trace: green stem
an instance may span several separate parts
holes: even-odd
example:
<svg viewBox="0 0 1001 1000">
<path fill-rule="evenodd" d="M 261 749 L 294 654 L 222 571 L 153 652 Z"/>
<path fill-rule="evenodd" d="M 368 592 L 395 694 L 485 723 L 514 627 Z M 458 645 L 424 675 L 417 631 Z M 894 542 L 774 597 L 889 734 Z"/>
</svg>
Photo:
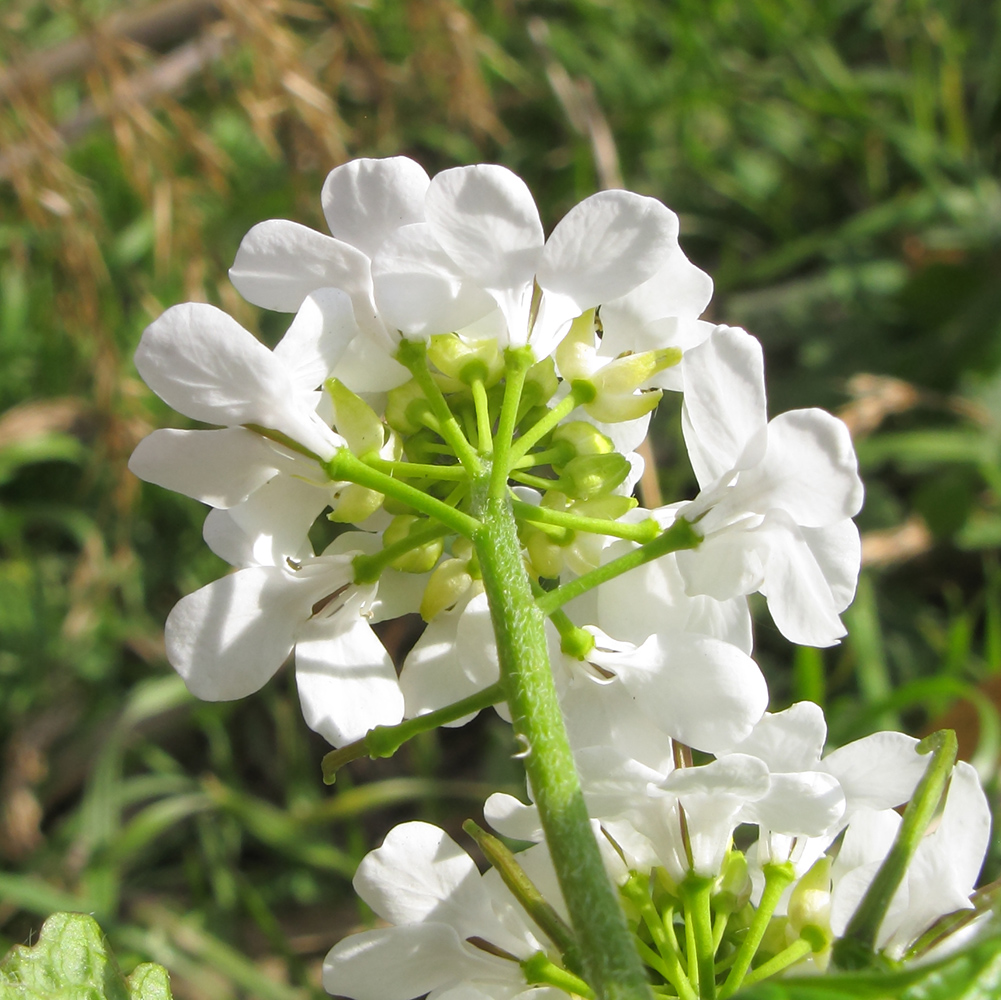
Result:
<svg viewBox="0 0 1001 1000">
<path fill-rule="evenodd" d="M 453 449 L 461 463 L 472 476 L 482 473 L 482 466 L 474 448 L 470 445 L 428 367 L 426 356 L 426 344 L 422 341 L 414 341 L 403 339 L 397 351 L 397 360 L 408 368 L 423 392 L 439 424 L 439 433 Z"/>
<path fill-rule="evenodd" d="M 458 464 L 448 465 L 444 464 L 416 463 L 383 459 L 371 453 L 362 459 L 367 465 L 388 475 L 409 478 L 426 478 L 444 480 L 468 479 L 468 473 L 462 465 Z"/>
<path fill-rule="evenodd" d="M 559 422 L 581 404 L 590 402 L 595 398 L 596 390 L 591 382 L 584 380 L 573 380 L 569 394 L 546 413 L 540 420 L 519 437 L 510 450 L 508 468 L 520 461 L 536 443 L 557 426 Z"/>
<path fill-rule="evenodd" d="M 556 965 L 543 952 L 539 952 L 521 963 L 527 982 L 534 985 L 550 985 L 566 993 L 582 997 L 586 1000 L 594 1000 L 595 994 L 588 984 L 572 973 Z"/>
<path fill-rule="evenodd" d="M 653 541 L 660 535 L 661 528 L 652 518 L 639 523 L 628 523 L 599 518 L 581 516 L 570 511 L 561 511 L 515 500 L 511 504 L 516 517 L 525 520 L 564 527 L 574 530 L 606 535 L 631 540 L 641 544 Z"/>
<path fill-rule="evenodd" d="M 770 921 L 773 913 L 784 891 L 795 879 L 795 870 L 790 862 L 780 864 L 766 863 L 763 867 L 765 883 L 761 899 L 744 940 L 740 946 L 729 974 L 719 994 L 720 1000 L 726 1000 L 741 986 Z"/>
<path fill-rule="evenodd" d="M 658 912 L 649 894 L 648 880 L 633 874 L 619 890 L 639 911 L 640 915 L 648 929 L 659 953 L 660 964 L 652 964 L 648 954 L 641 951 L 641 957 L 673 985 L 680 996 L 687 997 L 691 1000 L 697 1000 L 697 996 L 681 965 L 677 940 L 673 933 L 673 928 L 668 932 L 670 918 L 666 919 Z"/>
<path fill-rule="evenodd" d="M 499 656 L 502 682 L 506 689 L 515 734 L 524 749 L 523 759 L 554 866 L 580 947 L 587 979 L 601 1000 L 649 1000 L 651 993 L 623 914 L 607 876 L 590 824 L 556 693 L 548 657 L 544 617 L 533 597 L 509 500 L 489 496 L 490 484 L 483 478 L 474 486 L 473 509 L 481 518 L 481 526 L 473 538 L 490 607 Z"/>
<path fill-rule="evenodd" d="M 534 360 L 531 349 L 526 346 L 515 349 L 508 348 L 505 352 L 506 376 L 504 393 L 497 431 L 494 441 L 494 453 L 490 479 L 489 494 L 492 498 L 499 499 L 506 495 L 508 472 L 511 466 L 510 452 L 518 417 L 518 412 L 527 373 Z"/>
<path fill-rule="evenodd" d="M 548 593 L 539 600 L 539 608 L 547 615 L 569 601 L 593 588 L 630 570 L 671 552 L 698 547 L 702 538 L 685 518 L 680 518 L 657 538 L 591 571 Z"/>
<path fill-rule="evenodd" d="M 326 754 L 322 760 L 323 781 L 328 784 L 333 784 L 338 770 L 347 763 L 364 757 L 377 758 L 392 756 L 405 742 L 420 734 L 437 728 L 489 707 L 504 700 L 505 694 L 502 683 L 498 682 L 475 694 L 445 707 L 405 721 L 393 726 L 378 726 L 371 730 L 361 739 Z"/>
<path fill-rule="evenodd" d="M 780 972 L 802 959 L 812 951 L 812 945 L 804 939 L 800 938 L 774 957 L 748 973 L 743 982 L 744 987 L 763 980 Z"/>
<path fill-rule="evenodd" d="M 497 871 L 508 888 L 522 907 L 559 950 L 568 968 L 579 975 L 583 969 L 576 940 L 571 929 L 530 879 L 513 854 L 500 839 L 488 833 L 470 819 L 463 824 L 463 830 L 474 839 L 493 868 Z"/>
<path fill-rule="evenodd" d="M 896 839 L 850 921 L 842 938 L 835 944 L 832 956 L 836 965 L 846 969 L 859 969 L 873 964 L 876 940 L 882 921 L 930 822 L 937 810 L 956 760 L 958 745 L 954 730 L 939 730 L 917 744 L 916 751 L 922 754 L 931 753 L 931 759 L 904 813 Z"/>
<path fill-rule="evenodd" d="M 493 448 L 491 422 L 489 411 L 489 402 L 486 389 L 481 379 L 474 379 L 471 385 L 471 389 L 475 407 L 477 428 L 478 445 L 479 451 L 483 454 L 490 454 Z"/>
<path fill-rule="evenodd" d="M 371 467 L 357 458 L 344 447 L 322 466 L 332 480 L 353 482 L 399 500 L 435 519 L 462 535 L 471 538 L 480 526 L 479 521 L 408 484 L 399 481 Z"/>
<path fill-rule="evenodd" d="M 713 943 L 711 904 L 711 892 L 714 883 L 713 879 L 690 875 L 680 887 L 685 906 L 686 918 L 686 931 L 688 926 L 688 915 L 691 914 L 692 940 L 698 973 L 700 996 L 703 1000 L 714 1000 L 716 993 L 714 964 L 715 950 Z"/>
</svg>

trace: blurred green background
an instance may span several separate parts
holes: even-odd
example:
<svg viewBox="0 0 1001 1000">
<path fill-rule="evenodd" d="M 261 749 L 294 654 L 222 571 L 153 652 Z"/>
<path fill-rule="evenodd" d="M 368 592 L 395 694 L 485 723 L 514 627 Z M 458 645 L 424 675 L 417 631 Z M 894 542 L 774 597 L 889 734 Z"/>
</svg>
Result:
<svg viewBox="0 0 1001 1000">
<path fill-rule="evenodd" d="M 130 356 L 145 325 L 178 300 L 213 301 L 272 343 L 288 320 L 244 304 L 225 277 L 243 233 L 259 220 L 283 216 L 323 229 L 318 193 L 327 170 L 351 156 L 409 154 L 432 172 L 461 162 L 499 161 L 525 177 L 549 226 L 596 188 L 621 185 L 660 198 L 680 214 L 685 252 L 717 280 L 710 318 L 749 328 L 766 346 L 771 413 L 816 404 L 840 412 L 854 432 L 866 483 L 864 573 L 844 644 L 826 651 L 790 648 L 761 614 L 756 644 L 778 708 L 805 697 L 824 705 L 835 744 L 893 725 L 920 734 L 944 723 L 958 727 L 963 750 L 996 792 L 1001 681 L 1001 4 L 994 0 L 264 0 L 49 0 L 0 3 L 0 899 L 0 950 L 29 938 L 52 909 L 94 912 L 126 966 L 145 958 L 166 964 L 180 1000 L 303 1000 L 318 995 L 318 965 L 329 945 L 365 918 L 351 898 L 349 880 L 356 862 L 396 821 L 421 815 L 455 830 L 493 788 L 520 788 L 506 728 L 492 716 L 410 745 L 393 761 L 355 763 L 332 790 L 320 784 L 321 741 L 304 728 L 288 671 L 247 702 L 214 706 L 193 701 L 163 659 L 162 622 L 175 600 L 225 571 L 200 541 L 201 505 L 134 480 L 125 467 L 132 448 L 152 427 L 180 423 L 137 379 Z M 664 502 L 692 494 L 693 482 L 677 429 L 677 400 L 666 400 L 654 426 Z M 995 848 L 984 877 L 996 878 L 1001 858 Z M 404 648 L 406 623 L 389 638 Z"/>
</svg>

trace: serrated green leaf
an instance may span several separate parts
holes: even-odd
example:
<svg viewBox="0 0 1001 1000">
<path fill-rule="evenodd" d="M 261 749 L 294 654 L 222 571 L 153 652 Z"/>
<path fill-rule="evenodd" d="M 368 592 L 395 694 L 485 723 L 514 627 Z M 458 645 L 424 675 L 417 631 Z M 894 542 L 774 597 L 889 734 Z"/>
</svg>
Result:
<svg viewBox="0 0 1001 1000">
<path fill-rule="evenodd" d="M 994 1000 L 1001 995 L 1001 936 L 992 936 L 941 961 L 900 971 L 883 973 L 833 974 L 821 977 L 803 977 L 769 981 L 738 992 L 733 1000 Z"/>
<path fill-rule="evenodd" d="M 171 1000 L 168 976 L 164 967 L 150 963 L 141 965 L 126 979 L 112 956 L 100 927 L 90 915 L 75 913 L 58 913 L 46 919 L 35 946 L 16 945 L 0 963 L 0 1000 Z"/>
</svg>

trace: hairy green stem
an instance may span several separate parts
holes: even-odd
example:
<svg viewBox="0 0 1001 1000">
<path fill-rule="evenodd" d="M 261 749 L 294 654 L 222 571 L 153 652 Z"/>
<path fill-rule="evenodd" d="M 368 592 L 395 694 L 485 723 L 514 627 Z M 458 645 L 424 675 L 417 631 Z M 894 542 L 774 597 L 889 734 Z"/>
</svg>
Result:
<svg viewBox="0 0 1001 1000">
<path fill-rule="evenodd" d="M 483 478 L 475 486 L 473 509 L 482 523 L 473 537 L 496 636 L 502 681 L 506 688 L 515 733 L 524 750 L 523 759 L 560 885 L 569 911 L 583 959 L 585 976 L 601 1000 L 649 1000 L 651 992 L 622 912 L 608 878 L 590 824 L 558 701 L 548 658 L 544 616 L 534 600 L 517 533 L 517 525 L 507 498 L 490 497 L 490 482 Z"/>
<path fill-rule="evenodd" d="M 365 757 L 378 758 L 392 756 L 405 742 L 422 733 L 436 729 L 498 703 L 505 698 L 504 686 L 499 682 L 475 694 L 445 707 L 405 721 L 393 726 L 377 726 L 359 740 L 329 752 L 322 758 L 323 781 L 328 784 L 333 784 L 338 770 L 347 763 Z"/>
<path fill-rule="evenodd" d="M 671 552 L 697 547 L 702 538 L 687 520 L 680 518 L 655 539 L 579 577 L 541 597 L 538 603 L 543 612 L 547 615 L 579 595 L 630 570 Z"/>
</svg>

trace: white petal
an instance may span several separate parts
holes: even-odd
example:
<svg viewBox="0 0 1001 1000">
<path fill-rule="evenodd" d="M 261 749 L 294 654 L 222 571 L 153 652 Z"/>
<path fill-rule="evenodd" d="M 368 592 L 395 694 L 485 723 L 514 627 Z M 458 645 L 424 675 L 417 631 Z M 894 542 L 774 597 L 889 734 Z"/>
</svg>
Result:
<svg viewBox="0 0 1001 1000">
<path fill-rule="evenodd" d="M 887 731 L 873 734 L 834 750 L 817 766 L 837 777 L 845 792 L 849 810 L 865 809 L 882 810 L 898 807 L 909 800 L 928 765 L 929 758 L 916 752 L 917 740 L 902 733 Z"/>
<path fill-rule="evenodd" d="M 359 617 L 348 621 L 335 620 L 306 626 L 295 645 L 296 679 L 303 715 L 307 724 L 334 746 L 341 746 L 360 738 L 377 725 L 395 725 L 403 719 L 403 698 L 390 656 L 367 622 Z"/>
<path fill-rule="evenodd" d="M 315 390 L 329 377 L 350 343 L 359 333 L 351 302 L 346 293 L 334 288 L 321 288 L 307 296 L 286 333 L 276 346 L 273 353 L 287 367 L 293 384 L 301 391 Z"/>
<path fill-rule="evenodd" d="M 544 236 L 535 202 L 525 183 L 511 171 L 498 165 L 481 164 L 442 171 L 433 178 L 426 199 L 426 216 L 436 240 L 463 272 L 494 295 L 506 315 L 513 343 L 524 343 L 527 336 L 528 307 L 535 274 L 542 256 Z"/>
<path fill-rule="evenodd" d="M 769 552 L 758 533 L 742 525 L 735 526 L 706 537 L 697 549 L 678 552 L 675 557 L 689 595 L 706 595 L 718 601 L 725 601 L 755 592 L 761 587 L 765 578 L 765 566 L 763 560 Z"/>
<path fill-rule="evenodd" d="M 578 315 L 587 309 L 625 294 L 654 274 L 667 254 L 677 246 L 678 218 L 672 211 L 655 199 L 622 190 L 608 190 L 594 195 L 577 204 L 558 224 L 547 242 L 537 270 L 537 279 L 546 294 L 555 293 L 573 301 Z"/>
<path fill-rule="evenodd" d="M 611 336 L 618 342 L 629 335 L 630 331 L 668 317 L 695 319 L 705 310 L 712 296 L 713 284 L 711 277 L 690 262 L 679 246 L 673 246 L 662 261 L 654 274 L 622 297 L 610 301 L 606 300 L 602 303 L 601 315 L 606 337 Z M 613 356 L 628 348 L 623 346 L 617 350 L 613 348 L 607 352 Z M 645 345 L 632 350 L 650 349 Z"/>
<path fill-rule="evenodd" d="M 347 243 L 285 219 L 270 219 L 256 225 L 244 236 L 229 272 L 229 278 L 247 301 L 266 309 L 276 309 L 280 312 L 295 312 L 309 293 L 319 288 L 340 288 L 354 299 L 356 295 L 369 292 L 371 283 L 366 255 Z"/>
<path fill-rule="evenodd" d="M 469 696 L 496 682 L 499 677 L 499 665 L 486 596 L 481 592 L 453 609 L 441 613 L 431 622 L 406 659 L 400 677 L 400 683 L 406 699 L 406 715 L 410 717 L 440 708 Z"/>
<path fill-rule="evenodd" d="M 853 516 L 861 507 L 863 490 L 857 471 L 857 461 L 848 429 L 842 421 L 820 409 L 800 409 L 781 414 L 768 424 L 766 453 L 756 466 L 742 472 L 732 492 L 731 504 L 739 504 L 741 509 L 763 514 L 774 508 L 782 508 L 802 527 L 820 527 L 842 521 Z"/>
<path fill-rule="evenodd" d="M 430 923 L 373 930 L 346 937 L 329 952 L 323 964 L 323 986 L 329 993 L 359 1000 L 411 1000 L 460 979 L 490 970 L 491 966 L 485 953 L 481 962 L 465 947 L 453 928 L 441 923 Z"/>
<path fill-rule="evenodd" d="M 799 773 L 775 774 L 771 775 L 769 792 L 752 804 L 748 812 L 763 828 L 777 833 L 820 838 L 834 829 L 845 812 L 845 797 L 837 780 L 827 773 L 808 771 Z"/>
<path fill-rule="evenodd" d="M 617 674 L 645 713 L 670 735 L 693 747 L 711 752 L 729 748 L 748 735 L 767 707 L 768 697 L 765 681 L 754 661 L 735 646 L 708 637 L 682 633 L 669 636 L 653 635 L 633 653 L 607 654 L 596 649 L 588 656 L 592 661 Z"/>
<path fill-rule="evenodd" d="M 421 224 L 404 227 L 390 237 L 374 258 L 372 268 L 376 302 L 386 323 L 408 336 L 422 337 L 459 330 L 482 318 L 495 309 L 494 299 L 466 277 L 435 239 L 429 226 Z"/>
<path fill-rule="evenodd" d="M 168 658 L 195 697 L 211 701 L 231 700 L 247 696 L 260 688 L 279 668 L 291 652 L 296 633 L 309 614 L 313 598 L 310 588 L 296 585 L 285 571 L 270 567 L 253 567 L 244 569 L 218 580 L 183 598 L 172 610 L 166 621 L 165 638 Z"/>
<path fill-rule="evenodd" d="M 129 469 L 141 479 L 183 494 L 218 508 L 227 508 L 239 503 L 274 476 L 286 462 L 265 438 L 242 428 L 227 428 L 219 430 L 193 430 L 159 429 L 140 441 L 129 460 Z"/>
<path fill-rule="evenodd" d="M 229 275 L 235 287 L 250 302 L 261 307 L 286 312 L 296 312 L 308 294 L 320 288 L 333 287 L 344 290 L 358 306 L 370 292 L 369 257 L 347 243 L 324 235 L 299 224 L 285 220 L 269 220 L 253 227 L 242 240 Z"/>
<path fill-rule="evenodd" d="M 754 728 L 749 736 L 733 749 L 762 759 L 773 772 L 813 770 L 820 759 L 826 739 L 827 728 L 822 709 L 813 702 L 802 701 L 779 713 L 766 713 Z"/>
<path fill-rule="evenodd" d="M 308 538 L 309 529 L 329 501 L 329 490 L 290 475 L 277 475 L 245 501 L 228 509 L 210 512 L 203 528 L 203 537 L 210 549 L 232 565 L 240 567 L 254 565 L 287 567 L 287 559 L 301 560 L 313 554 Z"/>
<path fill-rule="evenodd" d="M 762 349 L 758 341 L 741 329 L 721 326 L 703 343 L 684 354 L 681 364 L 684 387 L 684 429 L 689 455 L 700 486 L 705 487 L 736 466 L 748 443 L 767 423 Z"/>
<path fill-rule="evenodd" d="M 532 804 L 526 805 L 513 796 L 502 793 L 492 793 L 485 802 L 483 811 L 485 819 L 493 829 L 507 837 L 518 840 L 540 842 L 544 836 L 537 808 Z"/>
<path fill-rule="evenodd" d="M 768 539 L 764 581 L 759 590 L 766 596 L 769 610 L 776 625 L 786 638 L 797 644 L 823 647 L 835 644 L 846 631 L 840 620 L 831 590 L 811 550 L 791 519 L 782 510 L 773 510 L 758 533 Z"/>
<path fill-rule="evenodd" d="M 205 422 L 226 425 L 255 424 L 285 433 L 325 459 L 333 455 L 341 440 L 314 415 L 295 388 L 284 363 L 227 314 L 209 304 L 187 303 L 171 307 L 145 330 L 135 355 L 136 366 L 144 380 L 165 402 L 186 415 Z"/>
<path fill-rule="evenodd" d="M 423 221 L 425 196 L 429 182 L 428 175 L 418 163 L 404 156 L 385 158 L 359 158 L 334 168 L 328 175 L 321 191 L 321 203 L 331 234 L 372 257 L 386 238 L 402 226 Z"/>
<path fill-rule="evenodd" d="M 395 360 L 381 338 L 374 338 L 363 332 L 351 341 L 337 366 L 334 375 L 349 388 L 356 393 L 384 392 L 403 384 L 412 377 L 409 371 Z"/>
<path fill-rule="evenodd" d="M 431 921 L 452 926 L 463 938 L 479 934 L 488 938 L 496 924 L 475 863 L 444 831 L 427 823 L 411 822 L 394 827 L 388 834 L 382 846 L 363 858 L 354 879 L 354 886 L 359 895 L 384 919 L 397 924 Z"/>
<path fill-rule="evenodd" d="M 858 528 L 852 520 L 847 519 L 822 528 L 801 528 L 801 533 L 818 564 L 831 590 L 835 608 L 839 613 L 849 606 L 854 598 L 861 565 L 861 542 Z"/>
<path fill-rule="evenodd" d="M 931 837 L 935 849 L 950 859 L 954 879 L 963 894 L 968 896 L 976 884 L 990 840 L 991 812 L 976 770 L 964 761 L 958 761 L 954 769 L 947 795 L 941 823 Z"/>
</svg>

